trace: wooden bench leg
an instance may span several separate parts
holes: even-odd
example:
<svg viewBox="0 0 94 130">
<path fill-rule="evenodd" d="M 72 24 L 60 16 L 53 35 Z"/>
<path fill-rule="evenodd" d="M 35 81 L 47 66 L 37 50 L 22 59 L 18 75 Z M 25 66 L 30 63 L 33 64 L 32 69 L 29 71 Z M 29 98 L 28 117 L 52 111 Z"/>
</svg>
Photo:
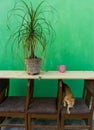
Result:
<svg viewBox="0 0 94 130">
<path fill-rule="evenodd" d="M 28 130 L 31 130 L 31 118 L 29 114 L 28 117 Z"/>
<path fill-rule="evenodd" d="M 62 115 L 61 118 L 61 130 L 64 130 L 64 119 Z"/>
</svg>

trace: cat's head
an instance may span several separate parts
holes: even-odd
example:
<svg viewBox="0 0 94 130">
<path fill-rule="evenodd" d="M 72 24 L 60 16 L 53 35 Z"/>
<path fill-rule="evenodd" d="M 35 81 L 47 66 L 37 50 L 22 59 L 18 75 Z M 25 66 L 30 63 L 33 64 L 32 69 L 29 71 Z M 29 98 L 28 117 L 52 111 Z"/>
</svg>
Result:
<svg viewBox="0 0 94 130">
<path fill-rule="evenodd" d="M 66 101 L 69 107 L 73 107 L 74 103 L 75 103 L 75 99 L 73 98 L 67 98 Z"/>
</svg>

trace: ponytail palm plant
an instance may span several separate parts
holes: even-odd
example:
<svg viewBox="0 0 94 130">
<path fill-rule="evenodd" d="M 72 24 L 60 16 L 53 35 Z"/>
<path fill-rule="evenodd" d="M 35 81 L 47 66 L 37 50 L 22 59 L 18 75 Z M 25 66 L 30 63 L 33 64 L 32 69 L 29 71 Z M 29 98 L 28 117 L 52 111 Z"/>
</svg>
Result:
<svg viewBox="0 0 94 130">
<path fill-rule="evenodd" d="M 53 34 L 54 30 L 53 28 L 47 19 L 46 17 L 45 19 L 45 13 L 47 13 L 47 9 L 46 11 L 43 7 L 44 1 L 40 2 L 35 9 L 34 7 L 33 9 L 33 5 L 30 1 L 28 4 L 23 0 L 21 0 L 22 4 L 21 5 L 17 4 L 15 4 L 14 8 L 10 11 L 15 12 L 15 19 L 17 15 L 17 17 L 20 18 L 20 23 L 21 24 L 17 25 L 15 32 L 11 35 L 11 37 L 13 40 L 13 45 L 16 44 L 18 49 L 23 48 L 23 50 L 25 58 L 29 59 L 29 60 L 33 58 L 36 59 L 38 59 L 37 53 L 38 54 L 41 56 L 44 54 L 45 54 L 45 52 L 47 44 L 52 42 L 53 38 Z M 32 75 L 32 72 L 31 73 Z"/>
</svg>

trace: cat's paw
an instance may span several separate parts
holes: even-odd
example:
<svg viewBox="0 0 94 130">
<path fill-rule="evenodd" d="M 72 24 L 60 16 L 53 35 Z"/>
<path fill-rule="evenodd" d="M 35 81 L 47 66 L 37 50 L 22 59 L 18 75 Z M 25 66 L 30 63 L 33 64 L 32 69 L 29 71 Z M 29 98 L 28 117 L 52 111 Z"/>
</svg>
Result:
<svg viewBox="0 0 94 130">
<path fill-rule="evenodd" d="M 70 114 L 70 111 L 67 111 L 67 114 Z"/>
<path fill-rule="evenodd" d="M 64 102 L 63 106 L 64 104 L 64 107 L 66 107 L 66 103 Z"/>
<path fill-rule="evenodd" d="M 70 114 L 70 111 L 68 107 L 67 110 L 67 114 Z"/>
</svg>

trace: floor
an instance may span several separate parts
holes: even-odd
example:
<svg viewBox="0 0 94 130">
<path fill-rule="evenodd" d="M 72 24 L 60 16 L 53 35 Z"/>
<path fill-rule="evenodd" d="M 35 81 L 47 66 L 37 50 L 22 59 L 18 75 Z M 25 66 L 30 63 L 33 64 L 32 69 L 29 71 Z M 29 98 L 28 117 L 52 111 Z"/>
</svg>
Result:
<svg viewBox="0 0 94 130">
<path fill-rule="evenodd" d="M 35 120 L 31 123 L 36 124 L 41 124 L 39 125 L 46 124 L 44 125 L 50 124 L 48 125 L 52 124 L 51 125 L 53 124 L 54 126 L 55 122 L 55 121 L 50 120 L 52 121 L 46 120 Z M 71 122 L 69 121 L 68 120 L 64 123 L 68 124 L 66 123 L 70 124 L 71 123 L 71 125 L 75 125 L 79 123 L 80 125 L 84 123 L 84 121 L 76 120 L 71 120 Z M 21 123 L 24 121 L 20 120 L 13 118 L 15 119 L 6 119 L 5 122 L 17 123 L 21 122 Z M 16 128 L 5 128 L 3 126 L 1 130 L 24 130 L 24 128 L 18 128 L 20 129 Z M 93 122 L 93 130 L 94 130 L 94 120 Z M 33 129 L 35 130 L 39 130 L 41 129 Z M 43 129 L 41 130 L 46 130 L 47 129 Z"/>
</svg>

